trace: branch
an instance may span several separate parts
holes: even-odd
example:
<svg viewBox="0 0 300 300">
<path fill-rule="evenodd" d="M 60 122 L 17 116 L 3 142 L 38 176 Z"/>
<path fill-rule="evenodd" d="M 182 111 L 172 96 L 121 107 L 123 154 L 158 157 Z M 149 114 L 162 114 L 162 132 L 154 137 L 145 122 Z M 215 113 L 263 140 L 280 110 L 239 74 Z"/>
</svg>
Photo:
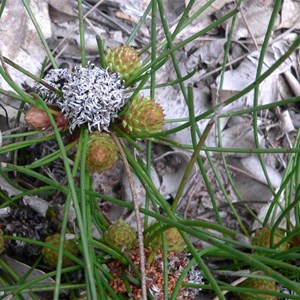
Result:
<svg viewBox="0 0 300 300">
<path fill-rule="evenodd" d="M 111 134 L 111 135 L 114 141 L 117 146 L 122 158 L 128 178 L 130 188 L 132 196 L 135 212 L 137 223 L 137 230 L 139 246 L 140 258 L 141 280 L 142 294 L 142 298 L 143 300 L 147 300 L 146 278 L 145 261 L 144 243 L 143 238 L 143 231 L 141 218 L 137 196 L 135 189 L 131 170 L 121 144 L 120 140 L 112 133 Z"/>
</svg>

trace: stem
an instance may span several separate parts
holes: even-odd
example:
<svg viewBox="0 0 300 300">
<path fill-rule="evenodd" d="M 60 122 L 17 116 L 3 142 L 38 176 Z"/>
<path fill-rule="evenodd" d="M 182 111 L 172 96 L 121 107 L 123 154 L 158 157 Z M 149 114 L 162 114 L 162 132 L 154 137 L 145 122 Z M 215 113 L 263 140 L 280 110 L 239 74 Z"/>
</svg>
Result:
<svg viewBox="0 0 300 300">
<path fill-rule="evenodd" d="M 212 118 L 207 125 L 199 141 L 191 158 L 191 159 L 188 164 L 182 179 L 179 186 L 176 196 L 172 205 L 172 211 L 176 211 L 177 205 L 184 190 L 184 188 L 188 180 L 189 176 L 194 164 L 196 161 L 200 151 L 201 150 L 208 135 L 215 122 L 215 118 Z"/>
</svg>

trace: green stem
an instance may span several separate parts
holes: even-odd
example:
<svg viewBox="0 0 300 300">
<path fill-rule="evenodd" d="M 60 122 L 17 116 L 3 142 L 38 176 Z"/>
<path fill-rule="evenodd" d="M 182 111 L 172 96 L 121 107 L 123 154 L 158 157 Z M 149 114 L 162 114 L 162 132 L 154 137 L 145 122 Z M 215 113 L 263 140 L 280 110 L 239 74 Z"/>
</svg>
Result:
<svg viewBox="0 0 300 300">
<path fill-rule="evenodd" d="M 106 67 L 105 61 L 104 48 L 104 42 L 98 34 L 96 37 L 97 46 L 98 46 L 99 59 L 99 63 L 101 67 L 105 69 Z"/>
<path fill-rule="evenodd" d="M 209 133 L 215 122 L 214 118 L 213 120 L 210 120 L 205 129 L 199 141 L 187 166 L 185 172 L 178 188 L 178 190 L 175 198 L 172 205 L 172 211 L 175 211 L 177 207 L 179 201 L 183 193 L 184 189 L 185 186 L 188 180 L 190 174 L 192 170 L 193 166 L 197 159 L 200 152 Z"/>
<path fill-rule="evenodd" d="M 84 21 L 82 4 L 82 0 L 77 0 L 78 8 L 79 27 L 80 37 L 80 41 L 81 57 L 81 61 L 82 67 L 85 67 L 86 65 L 86 60 L 85 41 L 85 34 Z"/>
<path fill-rule="evenodd" d="M 273 32 L 274 25 L 278 15 L 279 10 L 281 6 L 281 0 L 276 0 L 273 8 L 271 16 L 262 46 L 259 57 L 256 75 L 256 80 L 258 80 L 261 74 L 264 62 L 264 58 L 268 47 L 269 40 Z M 257 112 L 253 112 L 253 126 L 254 140 L 256 148 L 260 148 L 260 144 L 258 132 L 258 117 Z M 266 168 L 262 155 L 258 154 L 258 157 L 265 177 L 271 192 L 275 195 L 275 192 L 271 181 Z M 254 93 L 253 107 L 256 107 L 258 105 L 259 89 L 259 83 L 255 86 Z"/>
<path fill-rule="evenodd" d="M 80 232 L 84 232 L 85 226 L 84 226 L 80 208 L 74 180 L 69 163 L 65 150 L 63 142 L 58 129 L 56 125 L 55 121 L 49 110 L 47 106 L 41 98 L 37 94 L 36 96 L 40 103 L 46 112 L 52 125 L 62 156 L 69 185 L 69 191 L 70 189 L 72 199 L 76 214 L 77 221 Z M 88 273 L 87 280 L 89 284 L 88 285 L 90 288 L 93 299 L 97 299 L 97 293 L 95 287 L 93 272 L 93 269 L 89 254 L 89 249 L 87 237 L 82 233 L 81 238 L 83 249 L 83 254 L 86 266 Z"/>
</svg>

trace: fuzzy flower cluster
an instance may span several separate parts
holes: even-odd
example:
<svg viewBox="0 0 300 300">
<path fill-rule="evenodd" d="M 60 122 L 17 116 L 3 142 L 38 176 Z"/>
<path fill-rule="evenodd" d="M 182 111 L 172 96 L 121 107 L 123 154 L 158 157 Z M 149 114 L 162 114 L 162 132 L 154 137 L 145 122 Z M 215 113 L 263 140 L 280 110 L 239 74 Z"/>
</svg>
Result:
<svg viewBox="0 0 300 300">
<path fill-rule="evenodd" d="M 124 93 L 125 88 L 118 74 L 109 72 L 106 70 L 93 64 L 88 64 L 87 67 L 76 67 L 74 71 L 70 71 L 66 69 L 60 69 L 52 70 L 47 74 L 43 80 L 55 88 L 60 89 L 63 93 L 63 97 L 60 97 L 41 84 L 37 84 L 36 88 L 38 93 L 47 103 L 55 105 L 59 107 L 71 126 L 69 128 L 71 132 L 77 127 L 87 124 L 89 131 L 97 130 L 100 131 L 108 131 L 108 127 L 114 119 L 118 118 L 118 113 L 130 97 Z"/>
<path fill-rule="evenodd" d="M 66 78 L 70 70 L 66 69 L 51 69 L 43 79 L 43 81 L 47 83 L 53 87 L 54 88 L 61 90 L 64 85 L 66 81 Z M 43 84 L 36 83 L 35 87 L 38 93 L 46 102 L 50 104 L 54 104 L 58 102 L 57 101 L 61 100 L 59 96 L 53 91 L 49 90 L 46 86 L 42 85 Z"/>
</svg>

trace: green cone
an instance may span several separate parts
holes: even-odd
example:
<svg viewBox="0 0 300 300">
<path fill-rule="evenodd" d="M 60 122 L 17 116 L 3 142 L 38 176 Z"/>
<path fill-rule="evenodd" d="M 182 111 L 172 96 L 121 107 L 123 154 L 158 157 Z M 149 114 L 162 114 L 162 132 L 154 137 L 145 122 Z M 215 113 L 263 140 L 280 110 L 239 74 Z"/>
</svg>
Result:
<svg viewBox="0 0 300 300">
<path fill-rule="evenodd" d="M 123 81 L 127 82 L 136 76 L 136 75 L 141 69 L 142 63 L 139 58 L 135 49 L 129 46 L 122 46 L 115 49 L 109 49 L 105 57 L 105 63 L 109 70 L 109 71 L 113 72 L 118 73 Z"/>
<path fill-rule="evenodd" d="M 87 155 L 86 158 L 86 164 L 89 171 L 94 172 L 102 172 L 107 170 L 113 167 L 116 162 L 118 158 L 118 149 L 110 135 L 105 133 L 94 133 L 89 136 Z"/>
<path fill-rule="evenodd" d="M 122 121 L 122 124 L 125 130 L 129 133 L 137 134 L 158 132 L 161 131 L 164 121 L 164 115 L 162 107 L 158 104 L 152 99 L 148 97 L 139 96 L 134 98 L 131 103 L 127 112 L 126 112 Z"/>
<path fill-rule="evenodd" d="M 44 247 L 42 251 L 43 258 L 45 263 L 51 267 L 55 268 L 57 264 L 58 258 L 58 251 L 48 248 Z M 76 256 L 78 254 L 78 250 L 74 239 L 70 240 L 65 240 L 64 245 L 64 251 L 67 251 Z M 55 234 L 46 238 L 46 243 L 50 245 L 59 247 L 60 239 L 61 234 Z M 63 256 L 62 266 L 65 267 L 72 265 L 72 260 L 65 256 Z"/>
<path fill-rule="evenodd" d="M 123 221 L 124 220 L 119 219 L 116 223 L 110 226 L 109 227 L 104 233 L 102 238 L 103 242 L 109 245 L 111 245 L 117 248 L 122 251 L 125 250 L 130 250 L 134 245 L 136 241 L 136 232 L 134 228 L 129 226 L 128 224 Z"/>
<path fill-rule="evenodd" d="M 270 247 L 271 231 L 272 230 L 267 227 L 262 227 L 255 232 L 255 235 L 252 240 L 252 245 L 255 246 L 261 247 L 268 248 Z M 278 243 L 284 238 L 284 234 L 280 230 L 276 230 L 274 235 L 273 244 L 274 246 Z M 279 246 L 275 249 L 283 251 L 289 249 L 289 244 L 288 242 L 284 242 Z"/>
<path fill-rule="evenodd" d="M 240 284 L 240 286 L 246 288 L 250 288 L 254 290 L 262 290 L 273 291 L 277 291 L 276 282 L 260 279 L 253 278 L 249 278 Z M 270 295 L 258 293 L 255 293 L 255 295 L 261 297 L 261 299 L 268 300 L 275 300 L 278 298 L 277 297 Z M 258 298 L 251 295 L 248 295 L 241 293 L 239 293 L 241 300 L 254 300 Z"/>
</svg>

